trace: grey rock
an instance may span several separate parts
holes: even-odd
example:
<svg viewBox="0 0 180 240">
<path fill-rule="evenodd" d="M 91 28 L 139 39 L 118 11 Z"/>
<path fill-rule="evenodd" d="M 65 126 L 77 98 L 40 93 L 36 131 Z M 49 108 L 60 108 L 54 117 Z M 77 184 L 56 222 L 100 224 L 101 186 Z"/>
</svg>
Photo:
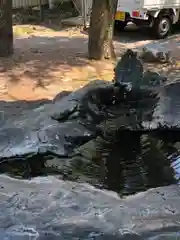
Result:
<svg viewBox="0 0 180 240">
<path fill-rule="evenodd" d="M 0 126 L 0 161 L 8 161 L 12 158 L 13 159 L 19 157 L 26 159 L 30 155 L 32 156 L 41 153 L 53 154 L 62 157 L 66 157 L 72 154 L 75 148 L 96 137 L 96 123 L 100 122 L 97 116 L 101 115 L 105 118 L 106 114 L 102 115 L 102 111 L 97 107 L 95 103 L 91 103 L 91 96 L 106 95 L 100 93 L 104 91 L 110 96 L 100 100 L 99 105 L 101 108 L 101 100 L 111 99 L 113 94 L 113 85 L 104 81 L 94 81 L 83 88 L 60 97 L 59 95 L 52 101 L 46 101 L 44 100 L 28 104 L 24 102 L 15 103 L 11 102 L 7 103 L 3 102 L 0 103 L 0 111 L 1 115 Z M 95 102 L 99 101 L 98 96 Z"/>
<path fill-rule="evenodd" d="M 168 187 L 152 189 L 123 199 L 113 192 L 99 190 L 87 184 L 74 183 L 60 180 L 54 177 L 43 178 L 39 177 L 29 181 L 16 180 L 2 175 L 0 179 L 1 184 L 0 193 L 0 236 L 2 240 L 9 239 L 20 239 L 24 240 L 29 239 L 60 239 L 64 240 L 77 239 L 87 240 L 98 239 L 128 239 L 171 239 L 178 238 L 180 233 L 179 221 L 180 213 L 180 202 L 179 204 L 180 191 L 179 186 L 172 185 Z"/>
<path fill-rule="evenodd" d="M 63 91 L 61 92 L 55 96 L 55 98 L 53 99 L 53 103 L 54 102 L 58 101 L 64 97 L 68 96 L 71 92 L 69 91 Z"/>
<path fill-rule="evenodd" d="M 156 72 L 154 72 L 147 70 L 144 74 L 142 83 L 142 87 L 144 86 L 148 88 L 153 87 L 151 88 L 161 86 L 165 83 L 167 82 L 167 78 L 164 76 L 163 76 Z"/>
<path fill-rule="evenodd" d="M 14 128 L 9 126 L 9 127 L 1 129 L 0 134 L 1 144 L 0 142 L 1 161 L 12 157 L 21 156 L 29 154 L 29 155 L 38 153 L 38 147 L 39 143 L 38 139 L 37 132 L 34 132 L 27 128 Z"/>
<path fill-rule="evenodd" d="M 141 49 L 143 50 L 140 53 L 140 58 L 145 62 L 164 63 L 171 63 L 172 61 L 171 51 L 170 51 L 165 48 L 160 48 L 153 46 L 150 45 Z"/>
<path fill-rule="evenodd" d="M 152 114 L 152 118 L 150 121 L 146 121 L 143 123 L 145 128 L 156 129 L 160 127 L 166 127 L 167 129 L 171 129 L 178 130 L 180 126 L 180 112 L 179 108 L 180 100 L 179 92 L 180 86 L 180 81 L 177 81 L 177 82 L 163 86 L 157 94 L 156 96 L 156 100 L 153 107 L 154 109 Z"/>
</svg>

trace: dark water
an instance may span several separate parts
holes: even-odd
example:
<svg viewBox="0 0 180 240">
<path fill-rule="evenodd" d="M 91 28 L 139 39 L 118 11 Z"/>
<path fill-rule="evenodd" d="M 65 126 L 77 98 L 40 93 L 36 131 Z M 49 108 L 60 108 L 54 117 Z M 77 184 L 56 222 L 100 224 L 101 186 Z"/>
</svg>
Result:
<svg viewBox="0 0 180 240">
<path fill-rule="evenodd" d="M 178 182 L 178 156 L 179 154 L 177 144 L 171 140 L 168 133 L 164 132 L 155 132 L 144 134 L 129 132 L 130 133 L 125 132 L 120 134 L 121 136 L 121 140 L 115 144 L 109 154 L 107 162 L 107 177 L 105 182 L 107 186 L 115 191 L 120 192 L 124 194 L 134 193 L 139 191 L 143 191 L 147 189 L 156 187 L 169 185 Z M 119 155 L 119 161 L 114 159 L 118 159 Z"/>
<path fill-rule="evenodd" d="M 62 159 L 56 159 L 52 156 L 48 155 L 44 156 L 40 155 L 29 157 L 28 161 L 23 161 L 23 159 L 15 159 L 8 163 L 1 163 L 1 173 L 6 173 L 14 177 L 30 179 L 32 177 L 58 174 L 61 179 L 84 182 L 88 182 L 100 188 L 104 188 L 118 192 L 121 195 L 132 194 L 152 188 L 161 186 L 165 186 L 179 182 L 180 172 L 180 159 L 179 155 L 180 143 L 180 133 L 178 132 L 161 130 L 163 131 L 140 132 L 120 131 L 114 136 L 109 138 L 109 140 L 98 137 L 97 139 L 91 141 L 92 144 L 87 143 L 87 148 L 81 149 L 70 159 L 66 158 Z M 56 162 L 52 165 L 46 164 L 47 160 L 50 164 L 52 160 Z"/>
<path fill-rule="evenodd" d="M 123 195 L 130 194 L 156 187 L 169 185 L 178 183 L 180 174 L 179 146 L 179 133 L 163 131 L 156 131 L 148 133 L 122 131 L 116 135 L 116 141 L 107 141 L 99 140 L 100 144 L 96 148 L 97 156 L 93 161 L 100 165 L 99 172 L 99 178 L 101 181 L 103 187 L 117 192 Z M 97 168 L 94 174 L 96 175 Z"/>
</svg>

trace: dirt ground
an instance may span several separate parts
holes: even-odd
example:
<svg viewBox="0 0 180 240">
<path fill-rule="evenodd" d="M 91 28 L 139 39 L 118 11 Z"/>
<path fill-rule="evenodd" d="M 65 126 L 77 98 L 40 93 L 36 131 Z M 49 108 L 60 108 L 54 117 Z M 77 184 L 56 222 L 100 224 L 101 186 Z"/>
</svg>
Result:
<svg viewBox="0 0 180 240">
<path fill-rule="evenodd" d="M 26 25 L 20 26 L 16 25 L 14 28 L 15 37 L 14 38 L 14 53 L 12 57 L 7 59 L 0 59 L 0 100 L 19 100 L 23 99 L 30 100 L 46 98 L 52 99 L 59 91 L 67 90 L 71 91 L 81 87 L 94 79 L 99 79 L 112 80 L 113 74 L 114 62 L 104 61 L 106 62 L 99 62 L 89 61 L 87 58 L 87 50 L 88 38 L 87 34 L 82 32 L 77 28 L 69 28 L 57 31 L 49 26 L 49 28 L 35 25 Z M 130 29 L 115 37 L 114 44 L 118 59 L 127 48 L 134 48 L 138 49 L 151 43 L 160 44 L 165 48 L 169 48 L 173 51 L 173 55 L 176 59 L 176 66 L 174 67 L 169 65 L 155 64 L 146 64 L 144 68 L 154 69 L 168 76 L 172 79 L 178 78 L 179 70 L 178 57 L 180 60 L 180 47 L 179 45 L 180 35 L 176 34 L 172 36 L 167 40 L 157 42 L 149 39 L 146 35 L 141 33 L 136 30 Z"/>
</svg>

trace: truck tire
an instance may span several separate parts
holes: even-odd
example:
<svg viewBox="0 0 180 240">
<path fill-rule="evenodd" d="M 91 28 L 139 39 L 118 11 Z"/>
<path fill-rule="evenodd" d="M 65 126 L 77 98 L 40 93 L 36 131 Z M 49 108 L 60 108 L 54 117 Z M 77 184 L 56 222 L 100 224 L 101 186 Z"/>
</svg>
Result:
<svg viewBox="0 0 180 240">
<path fill-rule="evenodd" d="M 123 31 L 126 26 L 127 26 L 127 22 L 126 21 L 122 22 L 124 21 L 118 21 L 116 20 L 114 24 L 115 29 L 118 31 Z"/>
<path fill-rule="evenodd" d="M 153 32 L 153 36 L 154 35 L 156 39 L 163 39 L 167 37 L 171 30 L 172 26 L 172 19 L 171 21 L 170 17 L 166 16 L 159 16 L 158 18 L 154 19 L 154 22 L 152 28 Z"/>
</svg>

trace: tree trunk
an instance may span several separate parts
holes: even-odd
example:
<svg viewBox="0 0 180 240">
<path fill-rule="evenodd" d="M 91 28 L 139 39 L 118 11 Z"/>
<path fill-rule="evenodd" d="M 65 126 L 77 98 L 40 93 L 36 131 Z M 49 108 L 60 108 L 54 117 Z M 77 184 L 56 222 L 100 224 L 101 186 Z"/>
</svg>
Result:
<svg viewBox="0 0 180 240">
<path fill-rule="evenodd" d="M 91 59 L 99 60 L 108 59 L 113 59 L 115 58 L 115 54 L 112 40 L 113 36 L 114 20 L 114 14 L 116 10 L 117 5 L 117 1 L 115 0 L 93 0 L 92 11 L 90 23 L 89 36 L 89 41 L 88 45 L 89 57 Z"/>
<path fill-rule="evenodd" d="M 12 19 L 12 0 L 0 0 L 0 57 L 6 57 L 12 54 L 13 52 L 13 38 Z"/>
</svg>

